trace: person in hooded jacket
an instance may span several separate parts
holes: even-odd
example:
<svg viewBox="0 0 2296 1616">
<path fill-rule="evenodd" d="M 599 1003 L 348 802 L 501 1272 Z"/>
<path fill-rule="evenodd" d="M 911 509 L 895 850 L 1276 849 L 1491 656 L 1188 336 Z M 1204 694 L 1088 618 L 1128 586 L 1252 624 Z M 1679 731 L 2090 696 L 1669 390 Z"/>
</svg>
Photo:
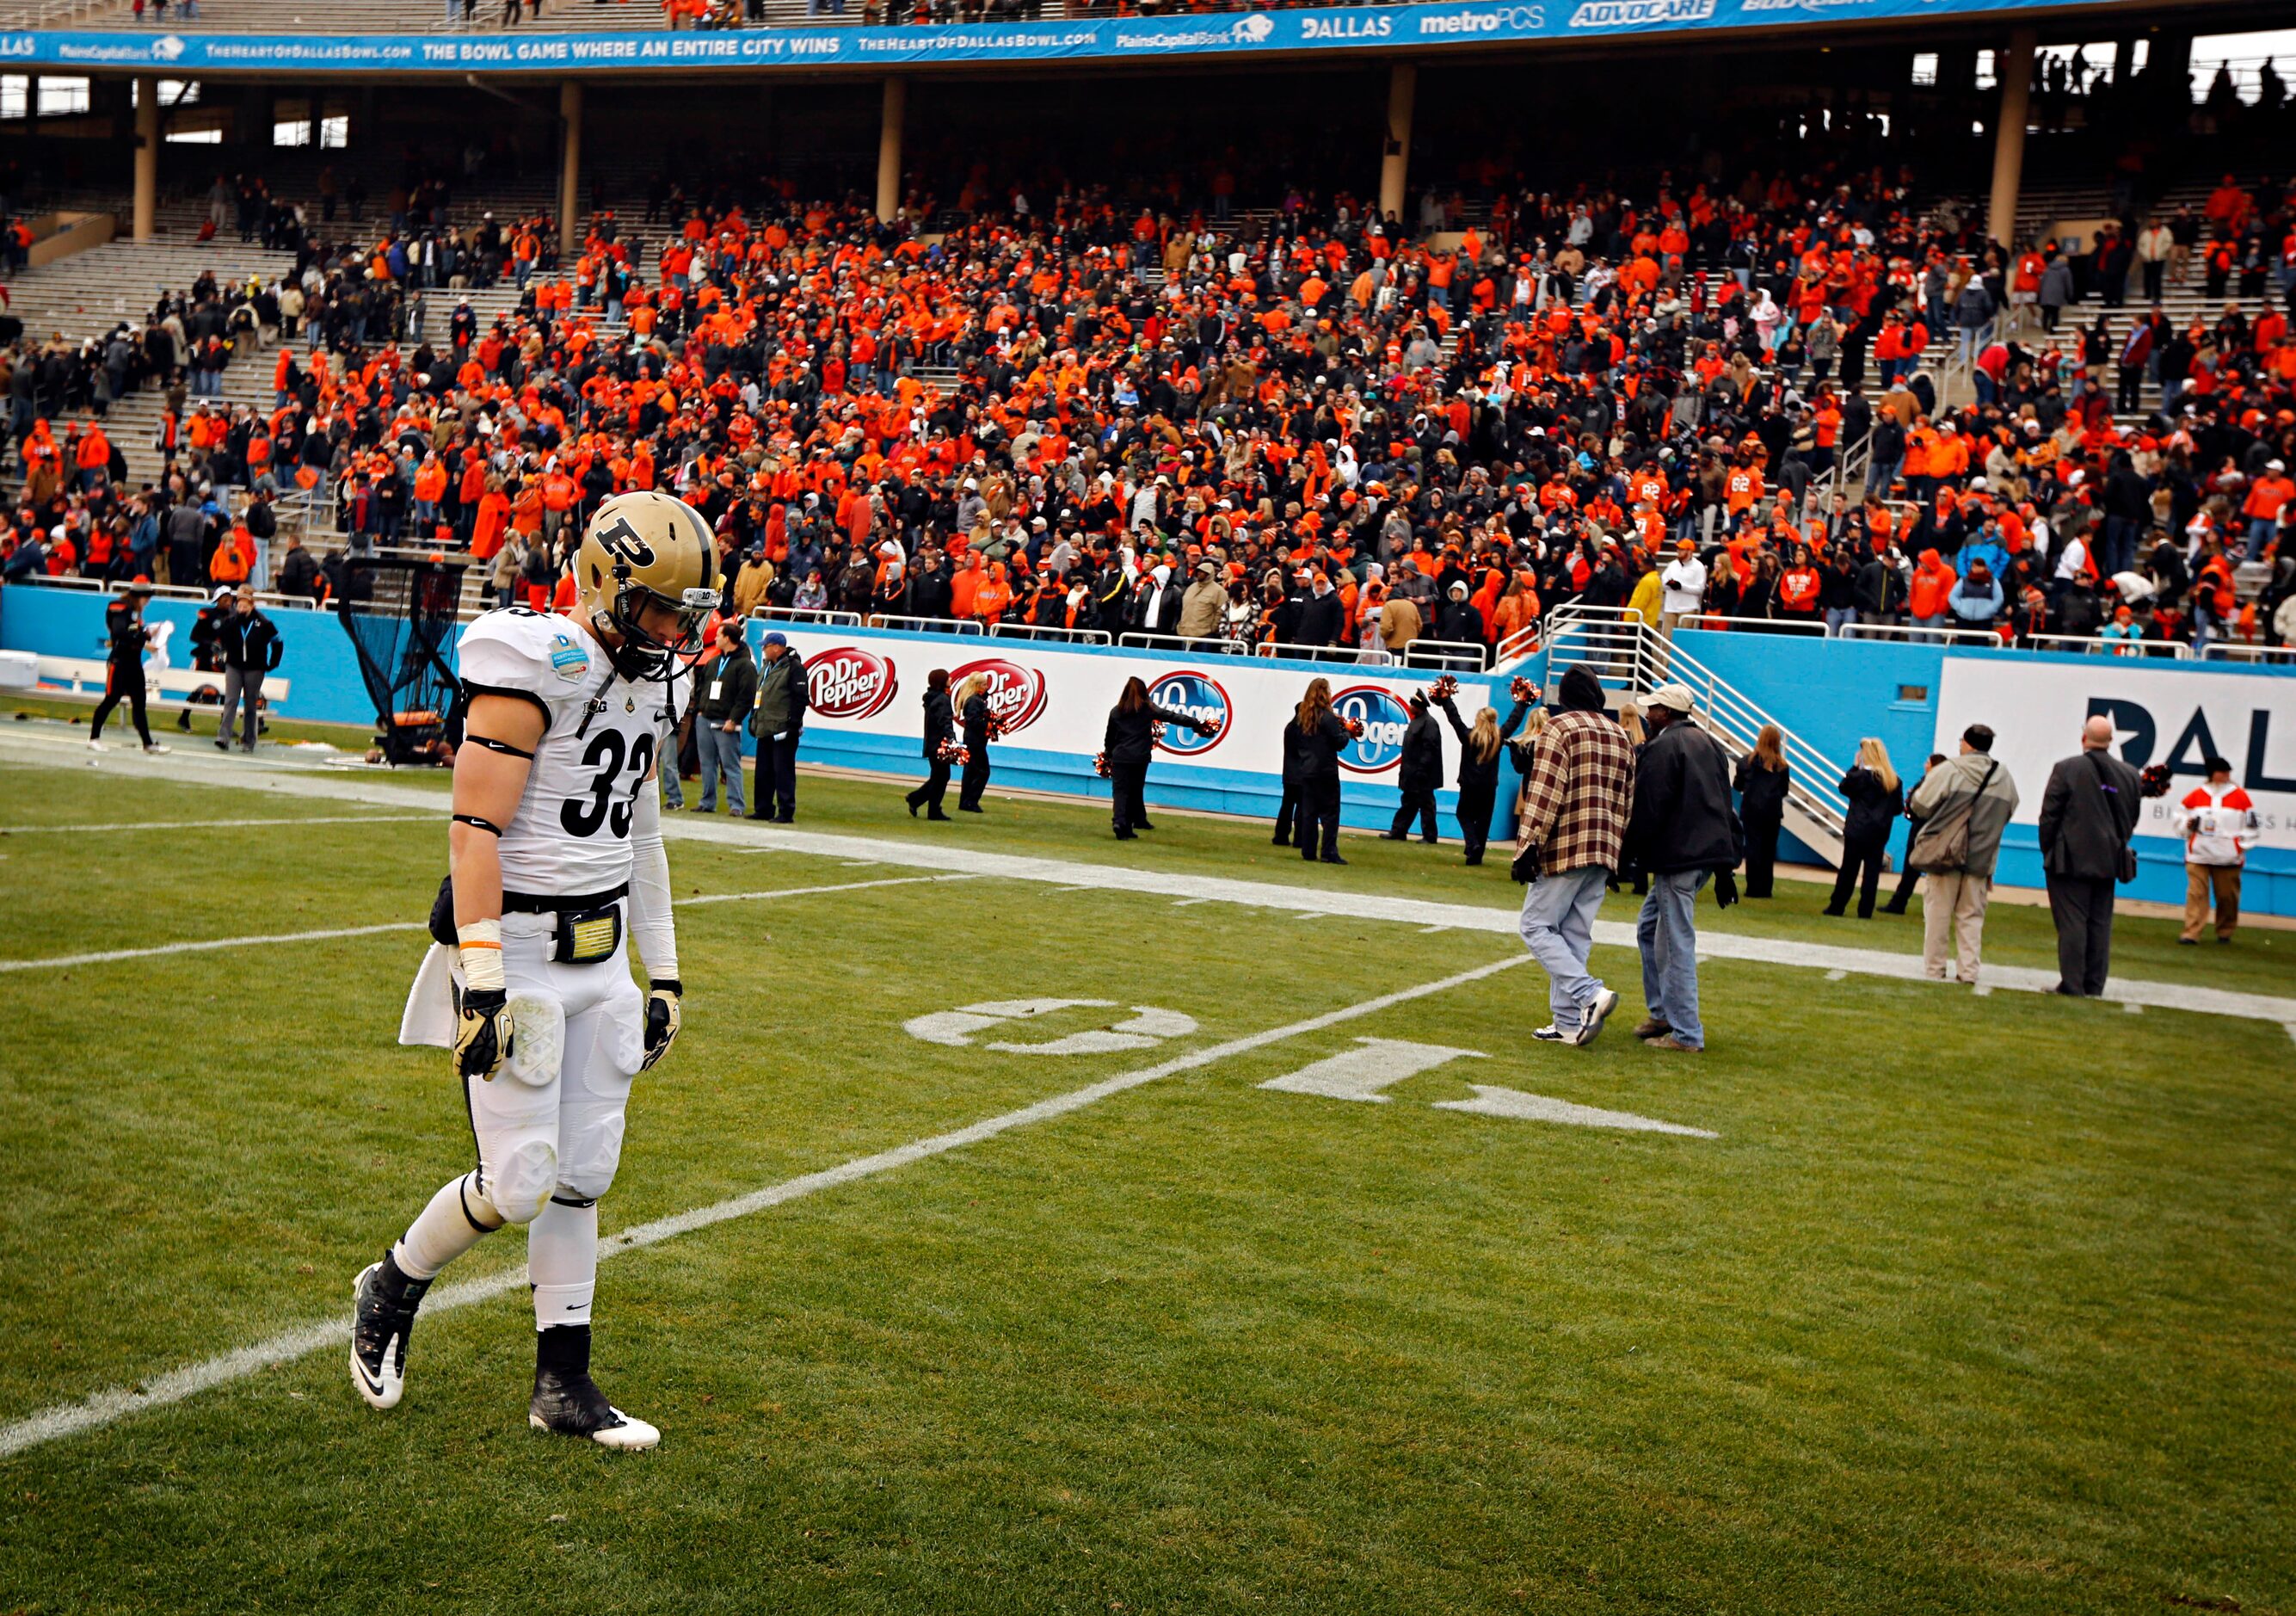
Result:
<svg viewBox="0 0 2296 1616">
<path fill-rule="evenodd" d="M 1180 726 L 1206 737 L 1217 733 L 1217 726 L 1154 704 L 1144 682 L 1136 676 L 1128 679 L 1106 723 L 1103 743 L 1112 786 L 1112 832 L 1117 840 L 1136 840 L 1136 829 L 1152 829 L 1144 808 L 1144 778 L 1153 753 L 1153 726 L 1159 722 Z"/>
<path fill-rule="evenodd" d="M 1435 794 L 1442 772 L 1439 731 L 1431 715 L 1429 697 L 1424 691 L 1413 693 L 1408 701 L 1410 718 L 1403 739 L 1398 781 L 1402 800 L 1390 830 L 1382 836 L 1383 840 L 1406 841 L 1414 817 L 1420 821 L 1423 842 L 1433 844 L 1437 841 Z"/>
<path fill-rule="evenodd" d="M 922 698 L 923 716 L 922 755 L 928 765 L 927 782 L 907 793 L 906 800 L 910 816 L 914 818 L 921 807 L 929 808 L 928 820 L 945 822 L 950 817 L 942 808 L 950 775 L 950 763 L 939 754 L 943 744 L 954 739 L 955 729 L 947 669 L 936 669 L 928 673 L 926 688 Z"/>
</svg>

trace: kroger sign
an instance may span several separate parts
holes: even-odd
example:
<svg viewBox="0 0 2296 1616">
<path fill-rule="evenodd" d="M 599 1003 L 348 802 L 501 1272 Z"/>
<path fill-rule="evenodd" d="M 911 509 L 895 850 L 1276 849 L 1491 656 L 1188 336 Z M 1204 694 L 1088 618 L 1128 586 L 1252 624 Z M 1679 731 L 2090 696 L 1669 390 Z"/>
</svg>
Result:
<svg viewBox="0 0 2296 1616">
<path fill-rule="evenodd" d="M 1207 675 L 1192 670 L 1178 670 L 1160 675 L 1148 686 L 1152 703 L 1214 726 L 1211 734 L 1204 734 L 1168 725 L 1155 744 L 1159 751 L 1178 757 L 1195 757 L 1211 750 L 1228 734 L 1232 722 L 1232 705 L 1225 689 Z"/>
<path fill-rule="evenodd" d="M 1398 767 L 1411 715 L 1402 701 L 1385 686 L 1366 685 L 1346 687 L 1332 695 L 1333 710 L 1344 720 L 1351 719 L 1362 724 L 1362 733 L 1341 751 L 1338 760 L 1341 768 L 1358 774 L 1379 774 Z"/>
</svg>

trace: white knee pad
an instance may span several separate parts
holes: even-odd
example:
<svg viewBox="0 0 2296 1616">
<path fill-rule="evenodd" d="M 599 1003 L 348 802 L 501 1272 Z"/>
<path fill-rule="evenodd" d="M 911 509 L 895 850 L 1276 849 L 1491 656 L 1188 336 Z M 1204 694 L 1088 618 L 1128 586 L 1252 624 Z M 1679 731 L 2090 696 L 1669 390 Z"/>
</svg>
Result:
<svg viewBox="0 0 2296 1616">
<path fill-rule="evenodd" d="M 558 1155 L 553 1144 L 546 1138 L 523 1138 L 504 1152 L 486 1172 L 487 1196 L 506 1222 L 519 1226 L 530 1222 L 549 1202 L 558 1181 Z"/>
<path fill-rule="evenodd" d="M 507 1003 L 514 1030 L 510 1053 L 485 1092 L 473 1083 L 473 1101 L 485 1153 L 483 1189 L 494 1208 L 508 1224 L 525 1225 L 537 1216 L 556 1188 L 559 1174 L 557 1103 L 554 1097 L 535 1091 L 554 1089 L 559 1082 L 564 1040 L 564 1014 L 555 998 L 514 994 Z"/>
<path fill-rule="evenodd" d="M 618 1112 L 586 1120 L 572 1137 L 567 1138 L 558 1165 L 558 1194 L 570 1200 L 595 1201 L 610 1191 L 617 1172 L 625 1128 L 625 1116 Z"/>
</svg>

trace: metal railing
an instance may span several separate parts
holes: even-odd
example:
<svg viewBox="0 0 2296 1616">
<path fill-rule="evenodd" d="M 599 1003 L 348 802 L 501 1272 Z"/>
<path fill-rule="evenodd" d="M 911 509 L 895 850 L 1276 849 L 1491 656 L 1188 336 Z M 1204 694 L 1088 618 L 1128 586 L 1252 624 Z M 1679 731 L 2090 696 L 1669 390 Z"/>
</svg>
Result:
<svg viewBox="0 0 2296 1616">
<path fill-rule="evenodd" d="M 1253 654 L 1260 658 L 1317 660 L 1380 665 L 1390 660 L 1383 647 L 1374 654 L 1368 648 L 1348 645 L 1328 645 L 1316 646 L 1268 641 L 1255 647 Z"/>
<path fill-rule="evenodd" d="M 1247 642 L 1231 638 L 1211 637 L 1189 638 L 1178 636 L 1147 633 L 1127 633 L 1117 636 L 1116 644 L 1120 648 L 1144 649 L 1151 650 L 1167 647 L 1191 653 L 1239 656 L 1249 654 L 1250 647 Z"/>
<path fill-rule="evenodd" d="M 831 627 L 860 628 L 864 624 L 859 613 L 826 609 L 768 606 L 752 607 L 750 619 Z"/>
<path fill-rule="evenodd" d="M 989 625 L 988 632 L 990 637 L 1004 637 L 1061 642 L 1108 647 L 1113 644 L 1112 636 L 1104 630 L 1071 628 L 1062 626 L 999 622 Z"/>
<path fill-rule="evenodd" d="M 1479 643 L 1454 642 L 1422 637 L 1408 642 L 1403 649 L 1401 660 L 1405 666 L 1412 667 L 1482 671 L 1486 669 L 1489 648 Z"/>
<path fill-rule="evenodd" d="M 1788 799 L 1810 832 L 1840 840 L 1846 822 L 1847 803 L 1835 786 L 1846 771 L 1699 660 L 1677 641 L 1669 641 L 1630 609 L 1563 606 L 1548 614 L 1548 685 L 1552 686 L 1561 668 L 1573 660 L 1585 666 L 1607 685 L 1638 698 L 1660 683 L 1677 682 L 1687 685 L 1700 700 L 1700 719 L 1735 758 L 1752 750 L 1764 726 L 1776 724 L 1790 771 Z"/>
<path fill-rule="evenodd" d="M 2296 646 L 2284 644 L 2276 646 L 2229 642 L 2211 642 L 2197 654 L 2200 660 L 2226 660 L 2266 664 L 2296 664 Z"/>
<path fill-rule="evenodd" d="M 1544 644 L 1544 619 L 1533 622 L 1501 639 L 1494 649 L 1493 667 L 1496 668 L 1538 654 Z"/>
<path fill-rule="evenodd" d="M 1677 619 L 1677 629 L 1709 629 L 1714 631 L 1763 632 L 1769 633 L 1782 632 L 1828 637 L 1828 631 L 1824 622 L 1790 619 L 1757 618 L 1701 612 L 1684 616 Z"/>
<path fill-rule="evenodd" d="M 891 614 L 870 614 L 865 620 L 865 627 L 961 636 L 983 636 L 983 626 L 977 620 Z"/>
<path fill-rule="evenodd" d="M 2000 636 L 1991 630 L 1909 625 L 1888 625 L 1860 622 L 1843 626 L 1839 637 L 1849 639 L 1890 640 L 1919 644 L 1975 644 L 1996 650 L 2006 648 Z"/>
<path fill-rule="evenodd" d="M 45 577 L 24 578 L 10 587 L 65 588 L 113 595 L 127 593 L 127 581 L 75 577 Z M 155 598 L 205 603 L 213 599 L 212 591 L 193 587 L 156 584 L 144 586 Z M 306 597 L 258 590 L 256 598 L 258 605 L 293 611 L 318 610 L 318 603 Z"/>
<path fill-rule="evenodd" d="M 2021 638 L 2020 648 L 2132 658 L 2158 658 L 2172 660 L 2190 660 L 2192 648 L 2181 642 L 2109 637 L 2101 636 L 2043 635 L 2029 635 Z"/>
</svg>

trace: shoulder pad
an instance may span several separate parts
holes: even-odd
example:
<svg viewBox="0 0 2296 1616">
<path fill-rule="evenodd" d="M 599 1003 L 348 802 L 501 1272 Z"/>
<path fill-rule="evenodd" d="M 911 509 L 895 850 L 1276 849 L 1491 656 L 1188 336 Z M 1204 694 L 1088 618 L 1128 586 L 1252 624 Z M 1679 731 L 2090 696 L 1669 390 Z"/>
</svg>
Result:
<svg viewBox="0 0 2296 1616">
<path fill-rule="evenodd" d="M 466 685 L 550 695 L 579 688 L 592 675 L 598 654 L 577 626 L 562 617 L 512 607 L 486 612 L 463 630 L 457 645 L 458 670 Z"/>
</svg>

